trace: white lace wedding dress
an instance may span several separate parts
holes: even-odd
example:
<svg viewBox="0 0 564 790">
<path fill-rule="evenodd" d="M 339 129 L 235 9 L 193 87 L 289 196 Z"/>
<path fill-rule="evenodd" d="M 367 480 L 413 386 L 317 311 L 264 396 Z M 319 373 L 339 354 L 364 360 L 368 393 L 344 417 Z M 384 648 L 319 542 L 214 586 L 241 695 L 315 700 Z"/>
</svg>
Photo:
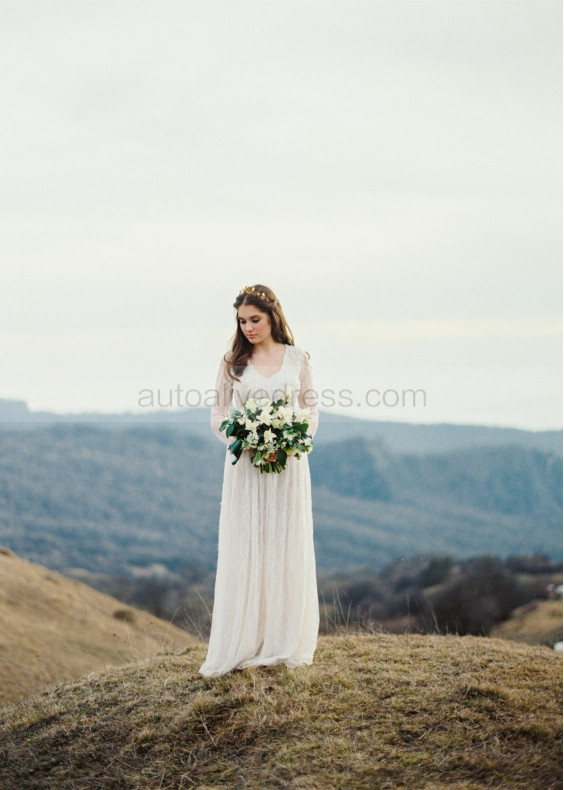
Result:
<svg viewBox="0 0 564 790">
<path fill-rule="evenodd" d="M 313 533 L 311 486 L 308 456 L 288 457 L 285 470 L 279 473 L 261 473 L 251 465 L 250 453 L 244 452 L 233 466 L 234 457 L 227 448 L 233 442 L 218 427 L 230 414 L 231 402 L 236 410 L 251 396 L 277 399 L 285 394 L 287 386 L 293 388 L 292 405 L 310 409 L 310 436 L 314 436 L 318 423 L 318 412 L 308 356 L 300 347 L 286 345 L 282 366 L 270 377 L 263 376 L 249 363 L 237 383 L 226 379 L 223 360 L 219 367 L 216 384 L 216 401 L 211 414 L 211 429 L 226 446 L 226 451 L 219 525 L 218 556 L 211 630 L 207 656 L 199 671 L 204 676 L 220 676 L 232 670 L 258 665 L 284 664 L 291 668 L 312 663 L 318 637 L 319 613 Z"/>
</svg>

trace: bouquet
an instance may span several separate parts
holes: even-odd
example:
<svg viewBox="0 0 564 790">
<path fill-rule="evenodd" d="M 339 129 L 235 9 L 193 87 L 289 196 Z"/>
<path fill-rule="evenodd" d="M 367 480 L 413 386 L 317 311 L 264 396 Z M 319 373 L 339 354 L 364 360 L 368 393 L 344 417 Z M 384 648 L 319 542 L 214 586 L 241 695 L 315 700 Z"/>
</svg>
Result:
<svg viewBox="0 0 564 790">
<path fill-rule="evenodd" d="M 235 457 L 233 464 L 237 463 L 243 451 L 252 449 L 251 462 L 261 473 L 279 473 L 285 469 L 288 455 L 294 454 L 299 459 L 302 453 L 309 453 L 312 448 L 312 441 L 307 432 L 309 426 L 308 419 L 309 409 L 293 409 L 288 403 L 293 390 L 288 389 L 284 398 L 271 402 L 268 398 L 258 399 L 251 398 L 245 402 L 242 411 L 234 411 L 228 419 L 222 422 L 219 430 L 225 430 L 228 437 L 233 437 L 235 441 L 229 446 L 229 450 Z M 267 461 L 275 452 L 277 456 L 276 461 Z"/>
</svg>

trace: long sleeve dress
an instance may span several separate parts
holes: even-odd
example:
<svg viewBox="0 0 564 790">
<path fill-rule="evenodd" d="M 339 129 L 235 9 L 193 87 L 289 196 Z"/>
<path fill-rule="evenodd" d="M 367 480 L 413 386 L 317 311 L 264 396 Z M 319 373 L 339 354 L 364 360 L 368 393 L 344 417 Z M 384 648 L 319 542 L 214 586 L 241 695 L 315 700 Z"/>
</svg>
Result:
<svg viewBox="0 0 564 790">
<path fill-rule="evenodd" d="M 319 612 L 313 533 L 311 486 L 308 454 L 288 457 L 284 471 L 277 473 L 260 473 L 250 462 L 250 453 L 244 452 L 236 463 L 227 446 L 234 441 L 218 428 L 229 415 L 232 400 L 238 410 L 249 397 L 276 399 L 284 396 L 289 386 L 294 390 L 289 404 L 310 410 L 309 434 L 314 438 L 319 418 L 308 355 L 298 346 L 286 345 L 282 367 L 270 377 L 263 377 L 249 362 L 238 382 L 227 379 L 223 359 L 220 364 L 216 382 L 216 398 L 211 414 L 211 429 L 226 447 L 219 525 L 218 555 L 211 629 L 207 656 L 199 671 L 203 676 L 216 676 L 249 666 L 283 664 L 290 668 L 312 664 L 318 636 Z"/>
</svg>

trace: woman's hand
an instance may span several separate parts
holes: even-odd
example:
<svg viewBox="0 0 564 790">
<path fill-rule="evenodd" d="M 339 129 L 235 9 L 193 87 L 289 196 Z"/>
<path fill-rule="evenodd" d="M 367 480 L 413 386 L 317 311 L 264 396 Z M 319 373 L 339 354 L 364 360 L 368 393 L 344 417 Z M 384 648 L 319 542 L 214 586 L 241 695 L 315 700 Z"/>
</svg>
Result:
<svg viewBox="0 0 564 790">
<path fill-rule="evenodd" d="M 277 452 L 276 452 L 272 454 L 268 456 L 264 459 L 268 462 L 276 462 L 277 460 Z M 286 452 L 288 456 L 292 454 L 294 450 L 290 449 L 286 451 Z M 251 448 L 247 448 L 246 452 L 252 453 L 255 451 Z"/>
<path fill-rule="evenodd" d="M 277 453 L 274 453 L 265 460 L 269 461 L 277 461 Z M 295 451 L 292 449 L 285 450 L 287 456 L 289 456 Z"/>
<path fill-rule="evenodd" d="M 268 456 L 264 459 L 268 462 L 276 462 L 277 460 L 277 453 L 274 453 Z M 251 448 L 247 448 L 246 451 L 252 454 L 255 451 Z"/>
</svg>

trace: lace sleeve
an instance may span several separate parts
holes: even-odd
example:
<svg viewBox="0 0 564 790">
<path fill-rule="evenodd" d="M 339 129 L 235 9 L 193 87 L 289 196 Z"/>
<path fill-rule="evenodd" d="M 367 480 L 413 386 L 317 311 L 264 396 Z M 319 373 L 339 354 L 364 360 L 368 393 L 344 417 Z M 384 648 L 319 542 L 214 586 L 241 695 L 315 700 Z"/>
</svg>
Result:
<svg viewBox="0 0 564 790">
<path fill-rule="evenodd" d="M 226 376 L 226 362 L 222 359 L 217 373 L 215 390 L 214 395 L 214 403 L 211 409 L 210 425 L 213 432 L 227 448 L 232 443 L 233 439 L 226 436 L 225 431 L 219 431 L 222 422 L 230 417 L 230 409 L 233 393 L 233 382 Z"/>
<path fill-rule="evenodd" d="M 298 404 L 300 408 L 309 408 L 310 412 L 309 425 L 309 435 L 313 438 L 317 430 L 319 418 L 317 402 L 317 394 L 313 386 L 311 371 L 308 354 L 304 352 L 300 374 L 300 391 L 298 395 Z"/>
</svg>

